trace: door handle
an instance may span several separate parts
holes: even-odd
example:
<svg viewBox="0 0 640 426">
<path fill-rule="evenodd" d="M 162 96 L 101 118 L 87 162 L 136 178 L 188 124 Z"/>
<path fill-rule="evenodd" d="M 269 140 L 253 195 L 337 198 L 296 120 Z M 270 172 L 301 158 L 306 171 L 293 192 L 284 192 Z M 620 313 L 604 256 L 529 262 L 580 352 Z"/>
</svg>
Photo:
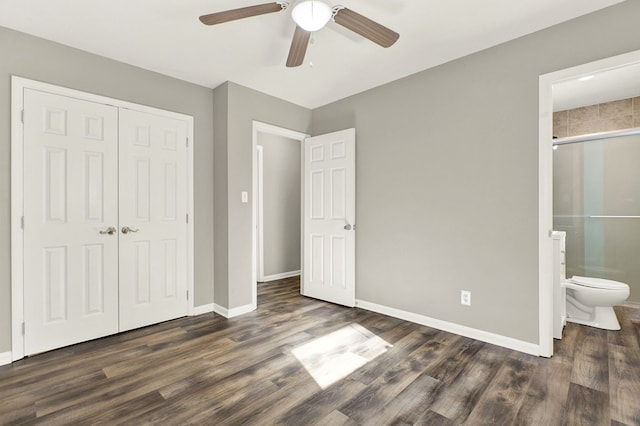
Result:
<svg viewBox="0 0 640 426">
<path fill-rule="evenodd" d="M 114 235 L 117 231 L 118 230 L 114 227 L 109 227 L 107 228 L 98 232 L 103 235 L 105 234 L 112 235 Z"/>
<path fill-rule="evenodd" d="M 121 230 L 123 234 L 127 234 L 131 232 L 132 233 L 138 232 L 139 230 L 138 228 L 134 228 L 126 226 L 123 226 Z"/>
<path fill-rule="evenodd" d="M 352 226 L 351 224 L 345 224 L 343 228 L 348 231 L 349 231 L 353 229 L 355 230 L 355 225 Z"/>
</svg>

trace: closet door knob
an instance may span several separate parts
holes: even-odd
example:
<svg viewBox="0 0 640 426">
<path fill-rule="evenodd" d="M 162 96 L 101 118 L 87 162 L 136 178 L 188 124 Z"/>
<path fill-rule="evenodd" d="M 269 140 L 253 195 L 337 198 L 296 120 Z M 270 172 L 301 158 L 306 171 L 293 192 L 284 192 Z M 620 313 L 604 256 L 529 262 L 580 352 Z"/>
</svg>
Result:
<svg viewBox="0 0 640 426">
<path fill-rule="evenodd" d="M 100 230 L 99 233 L 105 235 L 103 234 L 114 235 L 117 231 L 118 230 L 114 227 L 109 227 L 103 230 Z"/>
<path fill-rule="evenodd" d="M 138 232 L 140 230 L 137 228 L 132 228 L 127 226 L 123 226 L 121 231 L 122 231 L 123 234 L 127 234 L 131 232 L 132 233 Z"/>
</svg>

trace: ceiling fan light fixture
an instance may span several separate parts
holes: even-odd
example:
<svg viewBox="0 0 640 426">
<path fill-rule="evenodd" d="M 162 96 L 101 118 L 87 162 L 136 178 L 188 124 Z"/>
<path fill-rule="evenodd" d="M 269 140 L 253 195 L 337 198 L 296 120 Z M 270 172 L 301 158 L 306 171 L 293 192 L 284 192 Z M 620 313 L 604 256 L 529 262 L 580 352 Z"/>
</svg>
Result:
<svg viewBox="0 0 640 426">
<path fill-rule="evenodd" d="M 296 5 L 292 11 L 292 18 L 297 25 L 306 31 L 316 31 L 324 27 L 328 23 L 332 16 L 333 12 L 330 6 L 323 1 L 317 0 L 306 0 Z"/>
</svg>

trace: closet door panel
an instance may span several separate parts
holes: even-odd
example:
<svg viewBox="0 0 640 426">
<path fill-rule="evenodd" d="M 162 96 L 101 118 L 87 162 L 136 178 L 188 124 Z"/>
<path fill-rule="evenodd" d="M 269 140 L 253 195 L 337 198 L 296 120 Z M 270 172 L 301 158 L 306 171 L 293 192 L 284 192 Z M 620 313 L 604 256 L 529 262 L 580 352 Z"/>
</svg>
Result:
<svg viewBox="0 0 640 426">
<path fill-rule="evenodd" d="M 186 220 L 187 202 L 186 146 L 187 122 L 130 110 L 120 110 L 120 193 L 120 329 L 127 330 L 187 315 L 187 271 L 186 267 L 187 239 L 187 225 Z"/>
<path fill-rule="evenodd" d="M 25 354 L 29 355 L 111 334 L 118 332 L 118 233 L 105 233 L 108 227 L 117 227 L 118 215 L 117 175 L 118 165 L 118 109 L 113 107 L 25 88 L 24 93 L 24 282 Z"/>
</svg>

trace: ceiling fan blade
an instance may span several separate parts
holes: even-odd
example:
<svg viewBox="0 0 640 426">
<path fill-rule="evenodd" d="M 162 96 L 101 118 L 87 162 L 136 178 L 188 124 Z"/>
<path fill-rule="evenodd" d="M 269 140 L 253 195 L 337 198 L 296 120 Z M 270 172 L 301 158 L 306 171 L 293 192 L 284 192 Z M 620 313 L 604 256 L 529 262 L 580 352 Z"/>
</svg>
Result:
<svg viewBox="0 0 640 426">
<path fill-rule="evenodd" d="M 214 25 L 250 17 L 277 12 L 284 10 L 287 6 L 282 2 L 274 2 L 272 3 L 263 4 L 224 11 L 206 15 L 200 16 L 200 21 L 206 25 Z"/>
<path fill-rule="evenodd" d="M 289 53 L 286 64 L 287 67 L 296 67 L 301 65 L 304 61 L 304 59 L 310 39 L 311 33 L 302 29 L 302 28 L 297 25 L 292 41 Z"/>
<path fill-rule="evenodd" d="M 392 46 L 399 38 L 399 34 L 392 30 L 366 17 L 346 8 L 340 8 L 335 15 L 334 21 L 338 24 L 372 41 L 385 48 Z"/>
</svg>

